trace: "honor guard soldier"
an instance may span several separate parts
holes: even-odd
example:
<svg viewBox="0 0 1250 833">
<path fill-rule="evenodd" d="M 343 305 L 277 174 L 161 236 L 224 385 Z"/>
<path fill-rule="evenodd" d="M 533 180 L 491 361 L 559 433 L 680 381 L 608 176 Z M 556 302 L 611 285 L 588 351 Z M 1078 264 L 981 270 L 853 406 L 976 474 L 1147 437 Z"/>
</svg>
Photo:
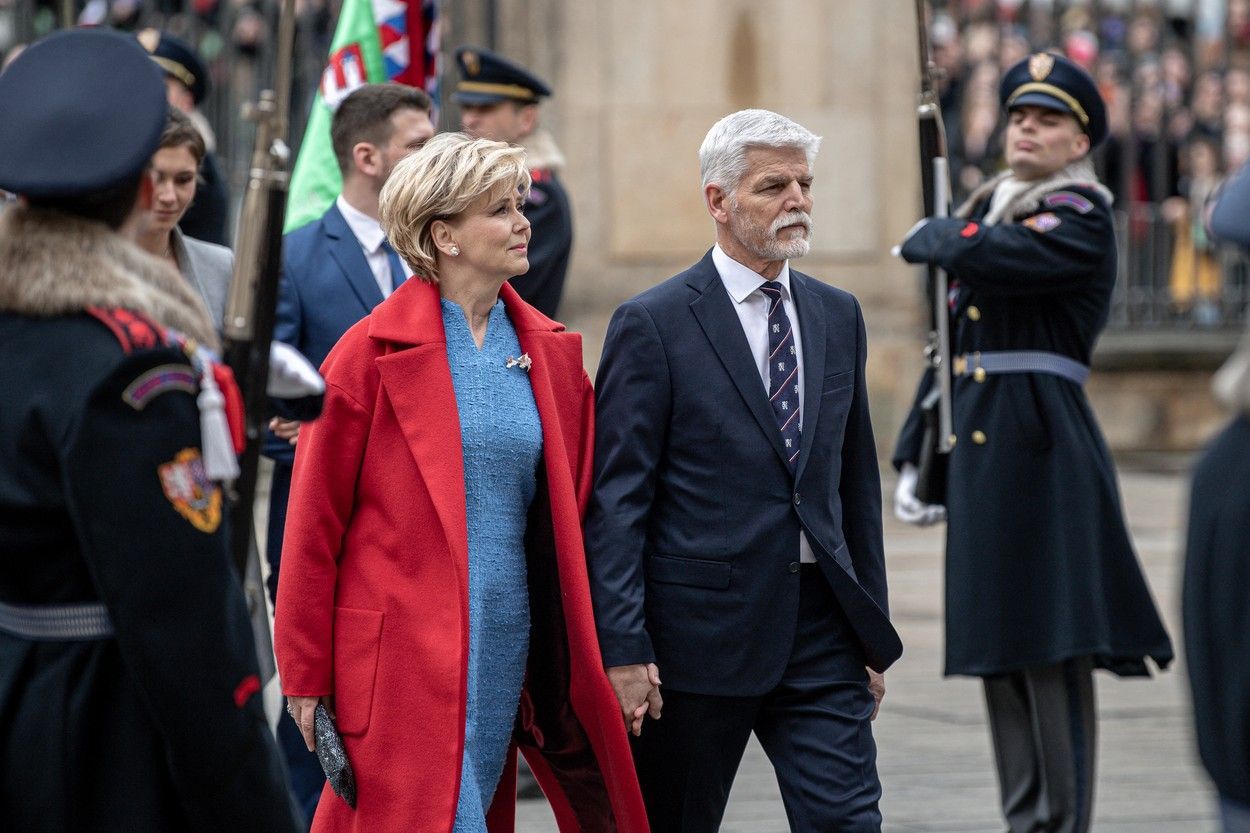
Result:
<svg viewBox="0 0 1250 833">
<path fill-rule="evenodd" d="M 999 95 L 1007 116 L 1005 155 L 1009 170 L 977 190 L 952 218 L 930 218 L 913 231 L 900 248 L 907 262 L 936 264 L 950 273 L 954 444 L 947 474 L 946 635 L 945 673 L 983 678 L 1004 812 L 1013 833 L 1038 830 L 1075 833 L 1088 830 L 1091 818 L 1096 738 L 1092 669 L 1103 668 L 1119 675 L 1148 675 L 1147 657 L 1163 669 L 1174 654 L 1126 532 L 1112 461 L 1083 390 L 1095 341 L 1106 323 L 1117 266 L 1110 192 L 1097 181 L 1088 153 L 1107 135 L 1106 107 L 1092 79 L 1075 64 L 1057 55 L 1039 52 L 1007 71 Z M 923 430 L 920 408 L 933 380 L 926 374 L 893 456 L 901 475 L 895 513 L 906 522 L 932 522 L 941 514 L 917 500 L 914 491 Z"/>
<path fill-rule="evenodd" d="M 209 351 L 216 338 L 204 305 L 176 272 L 122 238 L 115 230 L 151 201 L 153 186 L 145 171 L 166 122 L 167 106 L 161 74 L 131 38 L 100 30 L 70 30 L 34 43 L 0 77 L 0 187 L 21 198 L 0 217 L 0 586 L 0 828 L 16 831 L 295 831 L 280 760 L 262 710 L 256 659 L 243 594 L 230 566 L 222 478 L 235 463 L 237 388 Z"/>
<path fill-rule="evenodd" d="M 1250 833 L 1250 664 L 1246 660 L 1250 644 L 1250 510 L 1250 337 L 1247 333 L 1235 353 L 1216 374 L 1213 386 L 1217 398 L 1235 415 L 1227 427 L 1213 439 L 1195 467 L 1189 513 L 1183 599 L 1186 663 L 1191 688 L 1197 746 L 1204 767 L 1218 790 L 1224 833 Z M 1213 210 L 1210 223 L 1213 236 L 1250 250 L 1250 165 L 1226 185 Z"/>
<path fill-rule="evenodd" d="M 464 47 L 456 51 L 456 58 L 461 78 L 452 97 L 460 104 L 462 129 L 472 136 L 523 145 L 526 149 L 532 183 L 524 211 L 532 226 L 528 272 L 511 279 L 511 283 L 523 299 L 552 319 L 557 314 L 566 277 L 573 239 L 570 202 L 558 176 L 565 160 L 549 133 L 539 128 L 539 102 L 553 93 L 547 84 L 525 69 L 487 50 Z"/>
<path fill-rule="evenodd" d="M 144 29 L 136 37 L 164 73 L 168 102 L 188 115 L 205 140 L 207 151 L 201 164 L 200 179 L 195 198 L 179 223 L 179 227 L 186 236 L 218 245 L 227 245 L 226 228 L 229 210 L 227 188 L 214 150 L 215 139 L 207 120 L 198 109 L 208 92 L 208 69 L 190 44 L 178 37 L 155 29 Z"/>
</svg>

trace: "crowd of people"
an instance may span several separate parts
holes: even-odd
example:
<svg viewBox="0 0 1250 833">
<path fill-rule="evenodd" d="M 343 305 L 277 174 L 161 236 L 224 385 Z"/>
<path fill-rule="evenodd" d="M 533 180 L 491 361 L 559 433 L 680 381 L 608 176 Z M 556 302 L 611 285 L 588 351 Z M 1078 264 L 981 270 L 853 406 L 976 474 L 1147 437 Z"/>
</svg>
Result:
<svg viewBox="0 0 1250 833">
<path fill-rule="evenodd" d="M 190 113 L 205 91 L 194 56 L 168 34 L 70 30 L 39 40 L 0 74 L 0 186 L 15 195 L 0 221 L 0 583 L 0 820 L 20 830 L 448 831 L 508 831 L 515 815 L 517 755 L 525 757 L 565 833 L 716 833 L 750 736 L 758 737 L 773 764 L 791 831 L 880 832 L 882 821 L 874 725 L 903 642 L 890 619 L 878 455 L 869 408 L 865 313 L 854 296 L 793 266 L 811 250 L 814 165 L 821 137 L 772 110 L 742 109 L 713 123 L 697 153 L 712 245 L 698 262 L 623 303 L 612 316 L 594 385 L 584 368 L 581 337 L 554 321 L 571 243 L 568 202 L 550 156 L 525 150 L 551 88 L 523 67 L 484 49 L 457 50 L 463 131 L 436 135 L 425 93 L 399 84 L 364 84 L 339 103 L 329 129 L 343 189 L 321 218 L 286 235 L 275 332 L 288 350 L 320 364 L 318 414 L 271 421 L 268 451 L 277 465 L 268 553 L 276 581 L 272 647 L 226 556 L 242 423 L 234 377 L 217 358 L 230 251 L 181 231 L 209 154 Z M 1170 665 L 1175 651 L 1127 532 L 1112 460 L 1083 390 L 1117 279 L 1113 189 L 1101 184 L 1091 155 L 1114 137 L 1113 98 L 1076 59 L 1026 49 L 993 89 L 1006 169 L 976 183 L 955 215 L 924 219 L 898 245 L 900 257 L 950 274 L 950 454 L 945 470 L 927 466 L 939 378 L 927 370 L 894 451 L 896 517 L 918 526 L 946 521 L 945 673 L 981 680 L 1005 818 L 1013 833 L 1088 833 L 1093 815 L 1098 727 L 1094 671 L 1144 678 Z M 1191 519 L 1185 609 L 1200 753 L 1218 789 L 1225 833 L 1250 832 L 1244 660 L 1247 421 L 1235 419 L 1197 473 L 1201 503 Z M 1213 203 L 1213 230 L 1250 247 L 1250 175 L 1242 172 Z M 1220 374 L 1220 395 L 1240 412 L 1250 403 L 1250 342 Z M 263 664 L 275 656 L 287 709 L 274 738 L 262 709 Z"/>
<path fill-rule="evenodd" d="M 1031 26 L 1016 3 L 970 2 L 942 4 L 932 20 L 933 56 L 940 71 L 941 102 L 950 151 L 953 188 L 958 198 L 969 194 L 1003 167 L 1003 126 L 997 111 L 997 91 L 1003 72 L 1033 50 L 1047 47 L 1061 52 L 1093 75 L 1108 106 L 1109 135 L 1093 158 L 1101 179 L 1115 195 L 1128 287 L 1144 290 L 1148 309 L 1125 310 L 1124 324 L 1182 320 L 1205 326 L 1235 324 L 1245 319 L 1247 273 L 1244 258 L 1211 240 L 1205 222 L 1209 201 L 1225 178 L 1250 159 L 1250 6 L 1233 0 L 1218 38 L 1206 37 L 1194 16 L 1169 17 L 1159 4 L 1135 4 L 1134 9 L 1082 4 L 1051 12 L 1046 27 Z"/>
</svg>

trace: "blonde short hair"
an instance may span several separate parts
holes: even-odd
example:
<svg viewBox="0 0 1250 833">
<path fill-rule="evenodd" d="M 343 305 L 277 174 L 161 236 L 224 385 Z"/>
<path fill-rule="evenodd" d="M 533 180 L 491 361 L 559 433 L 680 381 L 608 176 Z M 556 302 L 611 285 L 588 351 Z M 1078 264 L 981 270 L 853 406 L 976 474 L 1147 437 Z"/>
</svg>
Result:
<svg viewBox="0 0 1250 833">
<path fill-rule="evenodd" d="M 406 157 L 396 165 L 380 193 L 379 212 L 382 228 L 392 246 L 422 280 L 432 283 L 438 282 L 436 255 L 430 228 L 433 221 L 450 219 L 462 213 L 484 196 L 490 197 L 500 193 L 528 191 L 532 179 L 525 164 L 525 151 L 520 147 L 486 139 L 474 139 L 463 133 L 445 133 L 433 137 L 419 150 Z"/>
</svg>

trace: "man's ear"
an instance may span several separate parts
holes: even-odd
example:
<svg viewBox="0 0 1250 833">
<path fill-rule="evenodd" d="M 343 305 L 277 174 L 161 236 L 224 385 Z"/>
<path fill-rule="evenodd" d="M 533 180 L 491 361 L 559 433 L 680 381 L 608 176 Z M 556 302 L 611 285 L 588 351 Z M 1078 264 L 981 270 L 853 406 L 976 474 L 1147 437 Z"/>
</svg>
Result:
<svg viewBox="0 0 1250 833">
<path fill-rule="evenodd" d="M 518 126 L 522 137 L 526 136 L 533 132 L 536 128 L 538 123 L 538 104 L 527 104 L 521 106 L 518 113 Z"/>
<path fill-rule="evenodd" d="M 704 187 L 705 202 L 710 214 L 717 223 L 727 224 L 729 219 L 731 195 L 719 185 L 712 183 Z"/>
<path fill-rule="evenodd" d="M 381 172 L 381 165 L 380 154 L 376 146 L 369 142 L 359 142 L 352 146 L 352 154 L 353 166 L 357 172 L 369 177 L 378 176 Z"/>
</svg>

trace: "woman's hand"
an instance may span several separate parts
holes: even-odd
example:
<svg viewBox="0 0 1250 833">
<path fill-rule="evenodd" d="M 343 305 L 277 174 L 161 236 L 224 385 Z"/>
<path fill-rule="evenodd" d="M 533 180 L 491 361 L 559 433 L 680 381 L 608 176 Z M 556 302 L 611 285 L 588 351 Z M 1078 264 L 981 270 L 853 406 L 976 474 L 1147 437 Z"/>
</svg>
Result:
<svg viewBox="0 0 1250 833">
<path fill-rule="evenodd" d="M 333 698 L 329 695 L 320 697 L 287 696 L 287 710 L 297 725 L 309 751 L 315 751 L 314 722 L 314 712 L 318 704 L 324 704 L 332 717 L 334 717 Z"/>
</svg>

